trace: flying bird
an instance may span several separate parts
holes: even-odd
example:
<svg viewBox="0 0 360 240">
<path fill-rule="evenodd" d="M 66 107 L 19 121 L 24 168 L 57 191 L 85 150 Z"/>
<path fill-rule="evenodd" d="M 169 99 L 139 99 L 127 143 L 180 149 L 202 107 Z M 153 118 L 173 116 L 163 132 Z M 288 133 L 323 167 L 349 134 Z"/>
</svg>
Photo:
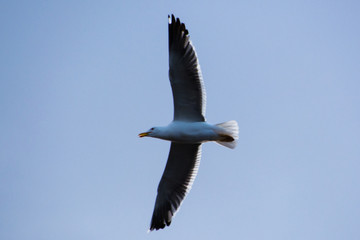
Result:
<svg viewBox="0 0 360 240">
<path fill-rule="evenodd" d="M 169 77 L 173 94 L 174 114 L 173 120 L 168 126 L 158 127 L 153 127 L 147 131 L 139 134 L 139 137 L 151 137 L 171 141 L 171 146 L 166 166 L 158 187 L 156 200 L 149 230 L 158 230 L 170 225 L 173 217 L 179 208 L 186 195 L 190 190 L 198 171 L 201 155 L 201 146 L 203 142 L 213 141 L 229 148 L 235 148 L 238 137 L 238 124 L 234 120 L 214 125 L 207 123 L 205 119 L 206 95 L 200 67 L 195 49 L 190 40 L 188 31 L 183 23 L 172 15 L 168 16 L 169 22 L 168 28 L 169 40 Z"/>
</svg>

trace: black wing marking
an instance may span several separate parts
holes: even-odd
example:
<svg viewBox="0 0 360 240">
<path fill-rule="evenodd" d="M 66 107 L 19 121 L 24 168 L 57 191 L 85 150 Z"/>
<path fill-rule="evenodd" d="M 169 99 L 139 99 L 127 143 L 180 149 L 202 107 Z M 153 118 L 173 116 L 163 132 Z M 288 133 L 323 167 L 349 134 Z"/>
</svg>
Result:
<svg viewBox="0 0 360 240">
<path fill-rule="evenodd" d="M 175 18 L 172 14 L 170 22 L 170 15 L 169 18 L 169 75 L 173 94 L 174 106 L 174 120 L 189 121 L 205 121 L 206 95 L 200 67 L 195 50 L 189 38 L 188 31 L 185 26 L 185 24 L 180 22 L 179 18 Z"/>
<path fill-rule="evenodd" d="M 160 181 L 153 214 L 149 230 L 151 231 L 155 229 L 158 230 L 170 225 L 172 218 L 178 209 L 187 194 L 190 190 L 197 173 L 200 162 L 201 154 L 201 144 L 185 144 L 172 142 L 167 163 L 162 177 Z"/>
</svg>

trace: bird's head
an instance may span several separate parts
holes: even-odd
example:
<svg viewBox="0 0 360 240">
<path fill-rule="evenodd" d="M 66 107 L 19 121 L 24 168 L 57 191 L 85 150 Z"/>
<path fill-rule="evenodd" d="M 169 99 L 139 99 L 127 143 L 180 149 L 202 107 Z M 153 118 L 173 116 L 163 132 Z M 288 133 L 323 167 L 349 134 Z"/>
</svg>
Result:
<svg viewBox="0 0 360 240">
<path fill-rule="evenodd" d="M 141 137 L 156 137 L 156 135 L 159 131 L 160 130 L 156 127 L 152 127 L 152 128 L 145 132 L 139 134 L 138 136 Z"/>
</svg>

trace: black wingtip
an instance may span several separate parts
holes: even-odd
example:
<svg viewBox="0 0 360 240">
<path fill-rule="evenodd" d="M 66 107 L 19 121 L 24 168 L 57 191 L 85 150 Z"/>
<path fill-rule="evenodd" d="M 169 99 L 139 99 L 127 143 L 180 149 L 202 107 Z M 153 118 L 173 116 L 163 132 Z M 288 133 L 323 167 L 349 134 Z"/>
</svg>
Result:
<svg viewBox="0 0 360 240">
<path fill-rule="evenodd" d="M 163 223 L 159 225 L 151 224 L 150 228 L 149 229 L 150 232 L 154 230 L 159 231 L 157 230 L 163 229 L 167 226 L 170 226 L 171 222 L 172 221 L 164 223 Z"/>
<path fill-rule="evenodd" d="M 166 226 L 170 226 L 171 222 L 172 222 L 173 212 L 166 210 L 170 208 L 170 203 L 167 203 L 166 205 L 167 207 L 164 206 L 163 208 L 159 209 L 154 209 L 154 212 L 151 221 L 149 231 L 164 229 Z"/>
<path fill-rule="evenodd" d="M 171 13 L 171 18 L 169 14 L 168 16 L 169 25 L 175 25 L 179 28 L 181 32 L 184 32 L 184 35 L 187 36 L 189 35 L 189 33 L 187 29 L 185 24 L 182 22 L 181 22 L 180 18 L 176 18 L 173 13 L 172 15 Z"/>
</svg>

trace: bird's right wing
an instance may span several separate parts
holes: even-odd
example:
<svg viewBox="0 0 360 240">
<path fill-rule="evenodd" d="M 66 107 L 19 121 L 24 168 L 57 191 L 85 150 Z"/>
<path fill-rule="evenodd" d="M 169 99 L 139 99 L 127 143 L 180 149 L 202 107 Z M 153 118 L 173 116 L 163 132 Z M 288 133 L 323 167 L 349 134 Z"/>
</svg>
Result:
<svg viewBox="0 0 360 240">
<path fill-rule="evenodd" d="M 170 225 L 172 218 L 180 206 L 181 203 L 189 191 L 196 176 L 200 162 L 201 154 L 201 144 L 185 144 L 172 142 L 168 159 L 163 175 L 160 181 L 153 214 L 149 230 L 151 231 L 155 229 L 158 230 Z"/>
<path fill-rule="evenodd" d="M 175 19 L 173 14 L 169 20 L 169 76 L 172 89 L 174 104 L 174 120 L 196 122 L 205 121 L 206 95 L 200 67 L 195 50 L 189 38 L 188 31 L 183 23 L 180 22 L 179 18 Z"/>
</svg>

